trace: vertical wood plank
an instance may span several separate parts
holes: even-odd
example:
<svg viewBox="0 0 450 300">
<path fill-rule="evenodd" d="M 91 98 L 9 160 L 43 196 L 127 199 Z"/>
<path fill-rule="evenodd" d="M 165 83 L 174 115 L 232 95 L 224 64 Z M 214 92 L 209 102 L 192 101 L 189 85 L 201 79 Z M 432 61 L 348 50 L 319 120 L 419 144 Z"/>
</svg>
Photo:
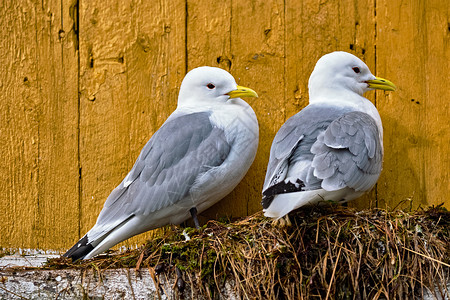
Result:
<svg viewBox="0 0 450 300">
<path fill-rule="evenodd" d="M 0 99 L 0 122 L 1 138 L 4 142 L 1 148 L 1 155 L 4 159 L 0 160 L 1 167 L 0 180 L 0 192 L 5 198 L 0 201 L 0 210 L 5 213 L 0 224 L 0 229 L 2 233 L 0 237 L 2 247 L 38 247 L 36 241 L 33 237 L 37 232 L 38 217 L 35 212 L 38 205 L 38 171 L 39 115 L 38 110 L 40 103 L 38 87 L 37 55 L 36 26 L 37 16 L 34 6 L 29 3 L 21 3 L 3 2 L 0 11 L 0 48 L 3 54 L 0 58 Z"/>
<path fill-rule="evenodd" d="M 131 108 L 130 145 L 130 161 L 133 165 L 141 150 L 156 130 L 157 131 L 176 107 L 179 87 L 184 76 L 186 67 L 185 50 L 185 1 L 164 1 L 159 1 L 158 5 L 147 1 L 140 2 L 135 8 L 132 18 L 133 30 L 137 38 L 133 44 L 126 52 L 127 78 L 127 96 L 133 104 Z M 141 234 L 124 242 L 118 246 L 138 246 L 154 235 L 158 230 Z"/>
<path fill-rule="evenodd" d="M 426 2 L 426 43 L 428 50 L 423 54 L 426 54 L 425 76 L 426 82 L 426 96 L 424 105 L 426 114 L 426 124 L 424 136 L 429 137 L 430 142 L 425 145 L 424 183 L 426 194 L 425 205 L 439 205 L 443 203 L 446 208 L 450 210 L 450 202 L 449 198 L 450 192 L 450 128 L 449 124 L 450 116 L 450 91 L 447 87 L 450 74 L 450 6 L 447 2 L 435 1 Z"/>
<path fill-rule="evenodd" d="M 378 193 L 382 201 L 380 205 L 405 208 L 438 204 L 444 202 L 449 208 L 448 194 L 450 190 L 449 185 L 450 160 L 449 155 L 450 133 L 448 129 L 448 121 L 450 116 L 448 100 L 450 96 L 447 86 L 450 56 L 448 18 L 450 9 L 446 1 L 414 1 L 410 2 L 394 1 L 377 1 L 377 70 L 397 84 L 398 90 L 391 94 L 377 93 L 377 103 L 384 117 L 385 139 L 385 169 L 378 185 Z"/>
<path fill-rule="evenodd" d="M 132 40 L 131 23 L 130 17 L 132 12 L 131 3 L 127 1 L 122 2 L 102 1 L 80 1 L 79 12 L 80 31 L 79 35 L 80 67 L 80 158 L 81 172 L 80 235 L 84 235 L 94 224 L 106 198 L 113 189 L 121 180 L 131 166 L 129 150 L 130 112 L 127 96 L 125 50 Z"/>
<path fill-rule="evenodd" d="M 0 177 L 0 192 L 3 196 L 0 206 L 2 212 L 0 247 L 43 248 L 57 249 L 63 247 L 65 243 L 78 229 L 70 226 L 77 223 L 72 211 L 77 209 L 78 201 L 77 122 L 77 60 L 76 51 L 70 33 L 73 24 L 68 14 L 69 4 L 59 1 L 45 1 L 38 4 L 27 2 L 2 2 L 0 12 L 0 47 L 2 51 L 0 66 L 0 114 L 0 130 L 4 143 L 0 150 L 2 155 Z"/>
<path fill-rule="evenodd" d="M 42 29 L 37 31 L 37 51 L 39 66 L 38 71 L 40 100 L 41 102 L 39 124 L 39 176 L 38 185 L 39 191 L 37 212 L 39 216 L 38 248 L 64 249 L 78 233 L 78 214 L 72 214 L 78 211 L 79 195 L 78 134 L 78 55 L 76 47 L 77 37 L 73 31 L 74 25 L 74 19 L 71 15 L 72 1 L 51 0 L 42 2 L 37 8 L 41 9 L 42 17 L 38 19 L 37 27 Z"/>
<path fill-rule="evenodd" d="M 160 1 L 156 2 L 134 1 L 116 2 L 110 1 L 81 2 L 80 11 L 80 32 L 81 116 L 81 163 L 82 169 L 81 236 L 94 225 L 98 215 L 108 195 L 121 181 L 129 171 L 137 158 L 142 147 L 176 107 L 178 88 L 185 73 L 185 63 L 184 28 L 185 4 L 181 1 Z"/>
<path fill-rule="evenodd" d="M 187 38 L 186 42 L 187 60 L 187 69 L 188 71 L 196 67 L 203 66 L 211 66 L 220 67 L 229 71 L 231 66 L 232 60 L 230 49 L 231 45 L 231 35 L 230 31 L 231 25 L 231 0 L 219 2 L 202 0 L 196 1 L 188 0 L 186 5 L 187 7 Z"/>
</svg>

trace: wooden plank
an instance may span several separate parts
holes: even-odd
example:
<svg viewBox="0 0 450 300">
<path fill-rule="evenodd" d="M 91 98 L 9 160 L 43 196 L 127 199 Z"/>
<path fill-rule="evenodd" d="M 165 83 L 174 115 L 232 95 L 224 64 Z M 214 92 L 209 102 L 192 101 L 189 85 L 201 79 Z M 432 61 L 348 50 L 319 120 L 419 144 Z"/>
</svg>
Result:
<svg viewBox="0 0 450 300">
<path fill-rule="evenodd" d="M 28 3 L 23 3 L 16 5 L 5 3 L 0 12 L 0 49 L 4 49 L 0 58 L 1 93 L 0 110 L 0 124 L 1 136 L 5 146 L 1 146 L 1 156 L 6 159 L 0 160 L 0 193 L 5 196 L 0 203 L 0 208 L 2 212 L 2 222 L 0 222 L 0 238 L 2 247 L 38 247 L 32 236 L 36 233 L 34 229 L 38 221 L 37 215 L 33 213 L 37 207 L 38 191 L 38 144 L 39 136 L 38 132 L 39 124 L 37 110 L 39 106 L 36 47 L 36 13 L 34 7 Z"/>
<path fill-rule="evenodd" d="M 154 133 L 161 126 L 176 107 L 179 87 L 185 74 L 185 14 L 184 1 L 160 1 L 158 5 L 145 1 L 137 8 L 133 16 L 134 30 L 138 35 L 137 42 L 126 52 L 127 62 L 127 97 L 135 101 L 132 107 L 130 134 L 130 161 L 134 163 L 143 147 Z M 140 235 L 121 243 L 120 246 L 129 246 L 140 245 L 152 237 L 157 231 L 152 231 Z M 150 18 L 154 22 L 147 22 Z"/>
<path fill-rule="evenodd" d="M 120 182 L 132 165 L 129 156 L 130 109 L 127 97 L 125 49 L 131 43 L 132 35 L 130 24 L 132 11 L 129 2 L 121 2 L 113 3 L 109 1 L 104 2 L 98 1 L 87 2 L 81 1 L 79 11 L 80 87 L 80 158 L 81 172 L 80 235 L 83 235 L 93 226 L 107 196 Z"/>
<path fill-rule="evenodd" d="M 78 214 L 74 215 L 73 211 L 78 211 L 79 191 L 78 136 L 78 62 L 77 37 L 74 31 L 74 19 L 71 15 L 72 7 L 72 1 L 49 0 L 41 3 L 41 16 L 38 20 L 37 26 L 46 30 L 38 30 L 37 37 L 37 51 L 39 66 L 39 88 L 41 103 L 39 134 L 39 201 L 38 205 L 39 223 L 38 248 L 62 249 L 78 234 Z"/>
<path fill-rule="evenodd" d="M 0 48 L 4 50 L 0 61 L 0 98 L 0 129 L 6 145 L 0 148 L 2 158 L 0 176 L 0 192 L 3 196 L 0 206 L 2 212 L 0 243 L 1 247 L 42 248 L 62 248 L 64 244 L 78 229 L 62 225 L 76 223 L 77 218 L 71 214 L 78 206 L 77 117 L 77 61 L 76 50 L 73 45 L 73 37 L 69 33 L 72 27 L 72 21 L 69 16 L 69 4 L 58 1 L 50 1 L 37 4 L 21 2 L 12 4 L 4 3 L 0 13 L 0 25 L 3 29 L 0 34 Z"/>
<path fill-rule="evenodd" d="M 81 116 L 81 139 L 80 152 L 82 171 L 81 236 L 94 225 L 98 215 L 107 197 L 128 173 L 146 142 L 176 107 L 178 89 L 185 72 L 184 20 L 185 6 L 183 1 L 137 2 L 92 1 L 81 3 L 80 12 L 80 32 Z M 142 237 L 127 242 L 131 244 L 146 240 Z"/>
<path fill-rule="evenodd" d="M 231 35 L 230 31 L 231 25 L 231 1 L 216 2 L 203 0 L 199 1 L 194 1 L 188 0 L 186 5 L 187 9 L 187 26 L 186 30 L 187 38 L 186 40 L 187 66 L 188 71 L 196 67 L 203 66 L 211 66 L 220 67 L 229 71 L 232 63 L 231 44 Z"/>
<path fill-rule="evenodd" d="M 93 270 L 80 271 L 75 269 L 55 270 L 40 270 L 0 269 L 0 275 L 2 279 L 2 287 L 0 291 L 0 299 L 103 299 L 107 300 L 114 299 L 146 299 L 150 300 L 167 299 L 203 299 L 211 296 L 205 288 L 198 288 L 199 284 L 188 281 L 189 275 L 184 275 L 186 284 L 182 292 L 176 287 L 177 276 L 165 274 L 156 277 L 154 271 L 146 268 L 141 270 L 119 268 L 121 269 L 103 269 L 100 277 L 98 272 Z M 240 297 L 229 278 L 220 293 L 215 299 L 236 299 Z"/>
<path fill-rule="evenodd" d="M 447 208 L 450 207 L 448 196 L 450 189 L 449 184 L 450 160 L 449 155 L 450 133 L 448 129 L 448 122 L 450 115 L 448 100 L 450 96 L 447 86 L 450 55 L 448 17 L 450 9 L 446 1 L 415 1 L 411 2 L 391 1 L 377 1 L 377 72 L 391 79 L 398 85 L 398 92 L 386 94 L 377 93 L 377 103 L 384 117 L 385 139 L 385 169 L 379 183 L 378 193 L 381 200 L 381 206 L 412 208 L 419 206 L 434 205 L 445 202 Z"/>
</svg>

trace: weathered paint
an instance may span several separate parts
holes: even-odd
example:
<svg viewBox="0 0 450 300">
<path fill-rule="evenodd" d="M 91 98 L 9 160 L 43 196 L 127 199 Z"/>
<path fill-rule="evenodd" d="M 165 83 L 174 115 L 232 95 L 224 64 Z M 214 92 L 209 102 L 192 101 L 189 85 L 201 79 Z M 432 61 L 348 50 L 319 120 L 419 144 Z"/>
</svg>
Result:
<svg viewBox="0 0 450 300">
<path fill-rule="evenodd" d="M 131 168 L 142 147 L 175 108 L 178 88 L 186 71 L 201 65 L 219 66 L 231 72 L 240 84 L 254 88 L 261 97 L 248 100 L 258 115 L 260 126 L 260 145 L 254 164 L 240 185 L 222 201 L 201 215 L 201 221 L 225 215 L 242 216 L 260 210 L 260 193 L 272 139 L 284 121 L 308 104 L 307 80 L 318 58 L 327 52 L 342 50 L 353 53 L 364 60 L 375 74 L 392 80 L 399 88 L 395 93 L 369 92 L 366 96 L 377 104 L 384 123 L 385 160 L 383 173 L 375 190 L 351 204 L 360 207 L 414 207 L 445 202 L 449 209 L 449 116 L 447 80 L 450 60 L 448 19 L 449 7 L 446 1 L 376 1 L 372 0 L 318 1 L 227 1 L 221 2 L 181 0 L 141 1 L 51 1 L 40 3 L 3 3 L 0 10 L 0 125 L 1 139 L 0 200 L 0 247 L 67 249 L 94 224 L 106 198 Z M 126 244 L 142 243 L 151 232 L 129 240 Z"/>
<path fill-rule="evenodd" d="M 400 207 L 436 205 L 443 203 L 450 209 L 450 128 L 449 123 L 450 117 L 448 80 L 450 76 L 450 28 L 449 24 L 450 4 L 440 1 L 413 1 L 409 2 L 377 1 L 377 60 L 376 65 L 377 73 L 391 79 L 400 88 L 394 93 L 377 93 L 377 105 L 384 122 L 385 138 L 385 149 L 384 170 L 378 184 L 378 196 L 381 205 L 395 206 L 402 200 Z"/>
<path fill-rule="evenodd" d="M 78 234 L 79 178 L 78 171 L 78 87 L 77 54 L 75 43 L 75 36 L 72 31 L 73 19 L 70 14 L 70 3 L 66 1 L 51 1 L 40 4 L 24 1 L 2 1 L 0 8 L 0 134 L 2 141 L 0 148 L 0 217 L 0 247 L 46 248 L 65 248 Z"/>
</svg>

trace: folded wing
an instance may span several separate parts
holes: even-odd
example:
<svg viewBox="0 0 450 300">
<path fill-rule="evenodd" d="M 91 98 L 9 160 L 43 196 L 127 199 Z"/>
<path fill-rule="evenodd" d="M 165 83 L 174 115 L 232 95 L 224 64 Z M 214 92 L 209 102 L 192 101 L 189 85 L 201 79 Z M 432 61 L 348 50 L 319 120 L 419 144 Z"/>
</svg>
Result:
<svg viewBox="0 0 450 300">
<path fill-rule="evenodd" d="M 69 257 L 82 246 L 88 250 L 93 248 L 105 239 L 114 230 L 135 216 L 144 216 L 176 204 L 187 196 L 198 177 L 211 169 L 221 165 L 230 153 L 231 145 L 227 142 L 223 130 L 216 127 L 210 122 L 209 113 L 199 112 L 171 118 L 156 132 L 144 147 L 130 172 L 119 185 L 115 188 L 107 199 L 94 227 L 72 248 L 64 255 Z"/>
<path fill-rule="evenodd" d="M 272 145 L 270 158 L 264 184 L 262 205 L 264 209 L 268 208 L 277 194 L 323 189 L 331 191 L 349 187 L 357 191 L 365 191 L 370 189 L 376 182 L 381 171 L 382 149 L 379 132 L 375 122 L 370 116 L 362 112 L 351 111 L 347 108 L 340 108 L 336 106 L 329 106 L 309 105 L 286 122 L 277 134 Z"/>
</svg>

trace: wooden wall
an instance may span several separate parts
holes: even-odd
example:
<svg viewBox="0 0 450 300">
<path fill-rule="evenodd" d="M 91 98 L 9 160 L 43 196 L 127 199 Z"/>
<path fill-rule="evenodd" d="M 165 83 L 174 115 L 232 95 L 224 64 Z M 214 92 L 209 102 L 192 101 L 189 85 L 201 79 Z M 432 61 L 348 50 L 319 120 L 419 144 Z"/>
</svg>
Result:
<svg viewBox="0 0 450 300">
<path fill-rule="evenodd" d="M 370 194 L 354 203 L 360 208 L 369 206 L 414 208 L 443 203 L 450 209 L 449 187 L 450 95 L 448 87 L 450 52 L 449 4 L 447 0 L 411 1 L 392 0 L 294 1 L 289 0 L 253 1 L 160 0 L 156 1 L 66 0 L 20 1 L 5 0 L 0 3 L 0 167 L 0 248 L 67 249 L 94 224 L 107 196 L 129 171 L 143 146 L 175 108 L 178 88 L 187 70 L 203 65 L 218 66 L 230 71 L 239 83 L 255 89 L 261 98 L 248 100 L 256 112 L 260 123 L 260 148 L 254 164 L 241 184 L 224 200 L 203 214 L 203 220 L 224 215 L 243 216 L 260 210 L 260 194 L 272 139 L 281 124 L 308 103 L 307 80 L 318 58 L 324 54 L 336 50 L 348 51 L 363 59 L 375 74 L 392 80 L 399 88 L 395 93 L 371 92 L 365 95 L 375 102 L 383 119 L 385 148 L 384 170 L 377 186 Z M 140 242 L 151 235 L 147 233 L 129 243 Z"/>
</svg>

